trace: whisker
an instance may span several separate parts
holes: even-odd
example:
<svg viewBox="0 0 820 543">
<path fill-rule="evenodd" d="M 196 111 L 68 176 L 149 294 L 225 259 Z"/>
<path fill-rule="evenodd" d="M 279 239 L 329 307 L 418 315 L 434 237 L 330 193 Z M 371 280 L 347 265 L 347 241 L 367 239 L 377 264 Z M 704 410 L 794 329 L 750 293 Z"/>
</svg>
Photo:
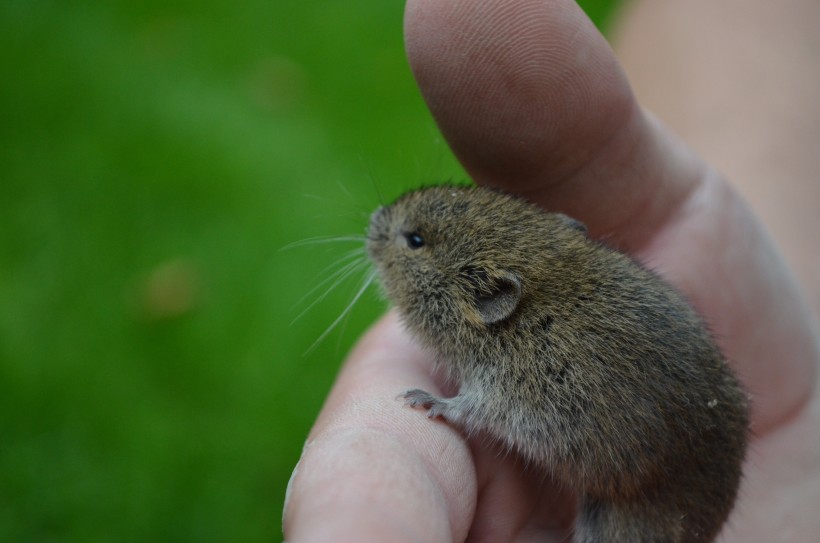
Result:
<svg viewBox="0 0 820 543">
<path fill-rule="evenodd" d="M 339 328 L 339 331 L 337 335 L 336 348 L 336 353 L 338 354 L 340 350 L 343 337 L 344 337 L 346 326 L 349 320 L 350 312 L 349 310 L 344 317 Z M 373 282 L 376 275 L 375 271 L 371 270 L 371 272 L 364 277 L 361 283 L 363 291 L 366 291 L 369 286 Z M 355 303 L 355 299 L 350 303 L 351 307 Z"/>
<path fill-rule="evenodd" d="M 350 201 L 354 203 L 359 204 L 359 203 L 353 195 L 343 183 L 337 178 L 335 181 L 336 186 L 348 197 Z"/>
<path fill-rule="evenodd" d="M 362 246 L 363 247 L 357 247 L 345 253 L 333 262 L 324 267 L 321 271 L 317 273 L 314 279 L 324 276 L 331 268 L 341 265 L 344 262 L 352 259 L 356 257 L 360 257 L 364 258 L 366 253 L 366 248 Z"/>
<path fill-rule="evenodd" d="M 380 190 L 376 181 L 376 177 L 369 161 L 365 159 L 364 155 L 360 155 L 360 159 L 363 163 L 366 169 L 368 177 L 372 187 L 374 190 L 378 199 L 379 205 L 384 208 L 385 205 L 385 201 Z"/>
<path fill-rule="evenodd" d="M 352 298 L 347 306 L 343 311 L 320 336 L 303 355 L 308 356 L 327 336 L 350 312 L 355 304 L 367 289 L 373 282 L 376 276 L 376 271 L 372 270 L 365 278 L 360 288 Z"/>
<path fill-rule="evenodd" d="M 344 263 L 358 257 L 364 258 L 364 248 L 357 248 L 345 254 L 335 261 L 323 268 L 314 278 L 321 277 L 325 275 L 329 270 L 337 266 L 343 266 L 329 275 L 313 287 L 296 302 L 291 306 L 291 310 L 297 307 L 309 297 L 323 286 L 343 272 L 352 262 L 342 265 Z"/>
<path fill-rule="evenodd" d="M 348 215 L 358 215 L 367 211 L 362 208 L 362 204 L 356 200 L 352 193 L 348 190 L 340 180 L 336 180 L 335 183 L 342 193 L 346 195 L 350 202 L 341 201 L 337 198 L 328 197 L 327 195 L 319 195 L 311 193 L 301 193 L 304 198 L 313 200 L 324 204 L 328 204 L 334 208 L 338 209 L 341 202 L 347 210 Z M 345 212 L 338 215 L 341 216 L 345 216 Z"/>
<path fill-rule="evenodd" d="M 330 201 L 326 197 L 315 194 L 309 193 L 302 193 L 303 197 L 317 201 L 324 202 L 322 203 Z"/>
<path fill-rule="evenodd" d="M 295 248 L 304 246 L 328 243 L 351 242 L 357 242 L 362 243 L 367 240 L 365 235 L 359 235 L 355 236 L 351 235 L 352 236 L 319 236 L 289 243 L 279 249 L 279 251 L 289 250 Z"/>
<path fill-rule="evenodd" d="M 291 323 L 291 326 L 296 322 L 318 303 L 322 301 L 345 280 L 357 271 L 367 266 L 367 262 L 362 259 L 351 262 L 346 265 L 340 270 L 336 272 L 321 284 L 326 284 L 329 280 L 333 280 L 333 283 L 319 296 L 295 317 Z"/>
</svg>

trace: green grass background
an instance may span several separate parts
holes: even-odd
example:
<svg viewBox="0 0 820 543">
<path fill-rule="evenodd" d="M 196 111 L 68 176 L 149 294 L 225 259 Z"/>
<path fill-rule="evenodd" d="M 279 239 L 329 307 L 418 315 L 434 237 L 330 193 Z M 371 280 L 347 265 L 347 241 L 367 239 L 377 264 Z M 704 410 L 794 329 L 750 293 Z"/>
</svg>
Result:
<svg viewBox="0 0 820 543">
<path fill-rule="evenodd" d="M 465 178 L 424 107 L 404 58 L 401 32 L 402 2 L 367 1 L 72 1 L 4 0 L 0 5 L 0 392 L 0 542 L 80 541 L 279 541 L 284 488 L 307 433 L 349 345 L 385 307 L 372 290 L 355 308 L 347 322 L 307 355 L 303 354 L 343 309 L 356 285 L 351 279 L 293 323 L 315 295 L 300 302 L 345 247 L 321 245 L 279 251 L 286 243 L 320 235 L 361 234 L 380 191 L 387 199 L 421 182 Z M 606 20 L 612 1 L 583 2 L 598 23 Z"/>
</svg>

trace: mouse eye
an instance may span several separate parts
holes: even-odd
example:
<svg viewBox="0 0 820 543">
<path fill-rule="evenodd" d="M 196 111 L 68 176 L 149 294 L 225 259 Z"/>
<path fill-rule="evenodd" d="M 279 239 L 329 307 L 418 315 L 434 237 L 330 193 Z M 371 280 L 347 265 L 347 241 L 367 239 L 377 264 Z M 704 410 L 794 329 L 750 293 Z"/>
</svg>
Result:
<svg viewBox="0 0 820 543">
<path fill-rule="evenodd" d="M 425 245 L 425 241 L 423 237 L 418 233 L 416 232 L 404 233 L 408 246 L 412 249 L 419 249 Z"/>
</svg>

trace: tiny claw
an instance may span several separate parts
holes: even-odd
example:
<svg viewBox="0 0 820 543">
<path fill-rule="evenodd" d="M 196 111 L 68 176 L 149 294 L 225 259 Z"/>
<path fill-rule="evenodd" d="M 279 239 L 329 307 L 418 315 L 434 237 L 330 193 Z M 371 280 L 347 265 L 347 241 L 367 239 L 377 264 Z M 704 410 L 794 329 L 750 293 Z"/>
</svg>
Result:
<svg viewBox="0 0 820 543">
<path fill-rule="evenodd" d="M 406 392 L 401 396 L 405 399 L 405 404 L 413 408 L 422 407 L 427 410 L 427 414 L 428 418 L 435 418 L 440 416 L 444 416 L 447 411 L 448 407 L 447 401 L 436 397 L 426 391 L 419 389 L 414 389 Z"/>
<path fill-rule="evenodd" d="M 438 402 L 438 399 L 426 391 L 419 389 L 413 389 L 405 392 L 402 396 L 405 401 L 405 404 L 415 408 L 420 406 L 428 409 Z"/>
</svg>

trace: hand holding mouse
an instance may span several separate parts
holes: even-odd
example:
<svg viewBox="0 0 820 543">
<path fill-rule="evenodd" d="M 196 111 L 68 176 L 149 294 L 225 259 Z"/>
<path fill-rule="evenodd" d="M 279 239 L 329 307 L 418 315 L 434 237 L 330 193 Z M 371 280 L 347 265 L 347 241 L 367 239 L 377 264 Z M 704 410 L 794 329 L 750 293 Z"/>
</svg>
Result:
<svg viewBox="0 0 820 543">
<path fill-rule="evenodd" d="M 503 188 L 577 217 L 589 226 L 591 236 L 605 238 L 659 270 L 691 299 L 712 326 L 728 359 L 753 395 L 753 438 L 744 488 L 725 541 L 782 541 L 781 529 L 789 527 L 792 540 L 805 540 L 819 529 L 806 503 L 816 503 L 820 478 L 818 402 L 814 393 L 819 346 L 812 317 L 759 224 L 724 181 L 636 105 L 624 78 L 605 42 L 573 2 L 415 2 L 408 3 L 406 25 L 408 52 L 419 84 L 449 143 L 477 182 Z M 367 335 L 345 365 L 313 431 L 292 483 L 284 524 L 288 541 L 462 541 L 466 539 L 490 541 L 565 540 L 573 515 L 571 497 L 545 483 L 514 458 L 483 442 L 468 443 L 449 425 L 432 423 L 394 398 L 411 385 L 437 391 L 430 377 L 430 363 L 408 338 L 390 314 Z"/>
</svg>

